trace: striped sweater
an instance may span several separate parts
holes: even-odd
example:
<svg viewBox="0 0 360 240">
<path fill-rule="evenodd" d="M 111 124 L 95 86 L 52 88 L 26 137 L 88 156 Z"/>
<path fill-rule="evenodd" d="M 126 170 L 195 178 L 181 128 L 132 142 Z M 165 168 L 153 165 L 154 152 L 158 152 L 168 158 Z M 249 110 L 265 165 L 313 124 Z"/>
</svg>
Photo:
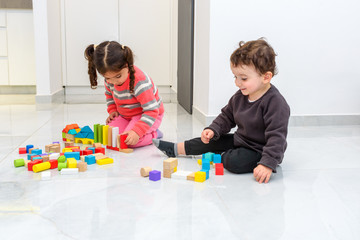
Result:
<svg viewBox="0 0 360 240">
<path fill-rule="evenodd" d="M 129 75 L 125 82 L 120 86 L 109 83 L 105 80 L 105 93 L 107 105 L 107 110 L 109 114 L 117 111 L 119 115 L 126 119 L 129 119 L 134 116 L 141 115 L 141 119 L 136 123 L 132 130 L 136 132 L 141 138 L 151 126 L 152 126 L 159 115 L 164 113 L 164 109 L 162 101 L 158 94 L 158 90 L 149 76 L 134 65 L 135 72 L 134 91 L 133 95 L 130 93 L 130 89 L 129 85 L 130 81 Z"/>
</svg>

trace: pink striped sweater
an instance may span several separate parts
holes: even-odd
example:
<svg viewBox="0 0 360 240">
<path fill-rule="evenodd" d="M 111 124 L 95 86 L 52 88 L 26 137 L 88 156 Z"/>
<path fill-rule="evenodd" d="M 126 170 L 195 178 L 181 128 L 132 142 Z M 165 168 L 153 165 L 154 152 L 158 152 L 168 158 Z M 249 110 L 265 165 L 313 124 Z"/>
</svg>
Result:
<svg viewBox="0 0 360 240">
<path fill-rule="evenodd" d="M 152 126 L 159 115 L 164 113 L 164 109 L 162 101 L 158 94 L 158 90 L 149 76 L 134 65 L 135 72 L 134 91 L 133 95 L 130 93 L 130 89 L 129 85 L 130 81 L 129 75 L 125 83 L 119 86 L 109 83 L 105 80 L 105 93 L 107 105 L 107 110 L 109 114 L 116 111 L 125 119 L 129 119 L 134 116 L 141 115 L 141 119 L 136 123 L 132 130 L 136 132 L 141 137 L 145 134 L 148 129 Z"/>
</svg>

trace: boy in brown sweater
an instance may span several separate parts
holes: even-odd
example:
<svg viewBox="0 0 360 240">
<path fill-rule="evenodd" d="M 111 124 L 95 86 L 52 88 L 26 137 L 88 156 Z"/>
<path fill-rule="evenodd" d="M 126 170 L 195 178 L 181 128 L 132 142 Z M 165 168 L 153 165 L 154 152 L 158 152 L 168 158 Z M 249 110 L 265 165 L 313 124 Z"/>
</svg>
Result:
<svg viewBox="0 0 360 240">
<path fill-rule="evenodd" d="M 234 51 L 230 58 L 232 71 L 234 75 L 236 86 L 240 89 L 231 98 L 228 103 L 217 117 L 202 133 L 200 138 L 196 138 L 177 144 L 169 142 L 153 139 L 154 144 L 169 157 L 174 157 L 178 155 L 197 155 L 209 152 L 222 153 L 222 162 L 227 170 L 234 173 L 246 173 L 253 172 L 255 179 L 260 183 L 269 181 L 272 172 L 276 172 L 277 165 L 281 163 L 287 146 L 286 140 L 290 113 L 290 109 L 285 99 L 276 88 L 270 82 L 276 71 L 275 53 L 271 46 L 263 39 L 240 43 L 239 48 Z M 237 125 L 237 131 L 233 134 L 229 133 L 231 129 Z"/>
</svg>

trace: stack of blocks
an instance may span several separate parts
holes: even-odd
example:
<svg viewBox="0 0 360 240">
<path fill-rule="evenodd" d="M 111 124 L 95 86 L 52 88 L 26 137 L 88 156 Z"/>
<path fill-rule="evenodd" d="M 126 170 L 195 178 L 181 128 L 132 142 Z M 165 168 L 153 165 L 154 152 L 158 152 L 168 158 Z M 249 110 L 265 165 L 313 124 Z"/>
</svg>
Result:
<svg viewBox="0 0 360 240">
<path fill-rule="evenodd" d="M 95 124 L 94 125 L 94 143 L 99 143 L 105 145 L 107 149 L 115 150 L 120 152 L 129 153 L 133 152 L 133 149 L 127 148 L 129 147 L 125 144 L 125 140 L 127 136 L 128 135 L 119 135 L 119 128 L 117 127 L 112 127 L 107 125 Z"/>
<path fill-rule="evenodd" d="M 165 160 L 164 159 L 163 166 L 163 177 L 166 178 L 171 178 L 171 174 L 177 171 L 178 161 L 178 159 L 176 158 L 170 158 Z"/>
</svg>

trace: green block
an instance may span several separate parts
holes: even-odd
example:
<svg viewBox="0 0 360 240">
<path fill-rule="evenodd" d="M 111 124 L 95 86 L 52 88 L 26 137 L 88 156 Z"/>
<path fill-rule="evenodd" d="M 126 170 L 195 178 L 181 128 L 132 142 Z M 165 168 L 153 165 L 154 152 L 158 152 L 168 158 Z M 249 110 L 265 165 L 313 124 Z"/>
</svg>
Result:
<svg viewBox="0 0 360 240">
<path fill-rule="evenodd" d="M 98 143 L 98 128 L 99 124 L 94 124 L 94 143 Z"/>
<path fill-rule="evenodd" d="M 66 162 L 66 157 L 63 155 L 61 156 L 57 159 L 58 161 L 58 163 L 62 163 Z"/>
<path fill-rule="evenodd" d="M 60 163 L 59 161 L 58 166 L 58 171 L 61 171 L 62 168 L 67 168 L 67 163 L 63 162 Z"/>
<path fill-rule="evenodd" d="M 102 132 L 103 128 L 104 125 L 99 125 L 98 128 L 98 142 L 101 143 L 103 142 L 102 135 L 103 137 L 103 130 Z"/>
<path fill-rule="evenodd" d="M 17 159 L 15 160 L 14 161 L 14 166 L 16 167 L 25 166 L 25 162 L 24 159 Z"/>
<path fill-rule="evenodd" d="M 62 132 L 62 138 L 66 138 L 66 133 Z"/>
</svg>

